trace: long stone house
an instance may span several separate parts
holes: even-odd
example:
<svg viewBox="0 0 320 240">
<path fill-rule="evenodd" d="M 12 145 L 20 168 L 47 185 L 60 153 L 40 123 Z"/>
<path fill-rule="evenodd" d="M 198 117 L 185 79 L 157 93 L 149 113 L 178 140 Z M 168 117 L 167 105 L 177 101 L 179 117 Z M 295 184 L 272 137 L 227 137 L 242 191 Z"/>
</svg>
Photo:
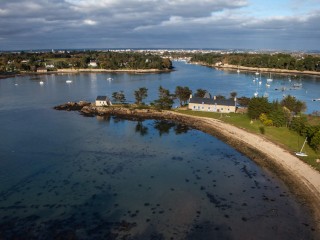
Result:
<svg viewBox="0 0 320 240">
<path fill-rule="evenodd" d="M 193 97 L 191 94 L 190 96 L 188 108 L 195 111 L 219 112 L 223 113 L 227 113 L 236 112 L 237 108 L 237 103 L 236 98 L 232 99 L 217 99 L 216 96 L 212 97 L 210 93 L 207 92 L 203 98 L 199 97 Z"/>
</svg>

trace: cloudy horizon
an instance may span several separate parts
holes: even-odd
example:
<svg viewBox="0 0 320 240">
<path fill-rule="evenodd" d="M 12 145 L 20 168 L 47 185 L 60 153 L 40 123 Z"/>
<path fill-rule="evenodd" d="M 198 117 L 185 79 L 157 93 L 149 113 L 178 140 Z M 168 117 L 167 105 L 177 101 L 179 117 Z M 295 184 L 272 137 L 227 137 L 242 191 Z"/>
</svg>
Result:
<svg viewBox="0 0 320 240">
<path fill-rule="evenodd" d="M 302 2 L 297 0 L 271 0 L 267 1 L 257 0 L 234 0 L 230 1 L 220 0 L 100 0 L 31 0 L 27 1 L 17 0 L 6 1 L 0 0 L 0 50 L 62 49 L 117 48 L 209 48 L 279 50 L 319 50 L 320 28 L 320 0 L 306 0 Z"/>
</svg>

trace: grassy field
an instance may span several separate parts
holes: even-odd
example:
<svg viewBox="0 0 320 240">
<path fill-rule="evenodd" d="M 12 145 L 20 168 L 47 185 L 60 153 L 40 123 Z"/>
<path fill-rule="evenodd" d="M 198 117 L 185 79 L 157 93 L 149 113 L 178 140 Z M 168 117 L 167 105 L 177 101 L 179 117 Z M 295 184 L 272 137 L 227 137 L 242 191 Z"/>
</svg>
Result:
<svg viewBox="0 0 320 240">
<path fill-rule="evenodd" d="M 234 113 L 224 114 L 219 113 L 205 112 L 186 110 L 175 110 L 178 112 L 184 114 L 202 117 L 214 118 L 233 125 L 246 130 L 253 133 L 261 135 L 273 142 L 293 153 L 299 151 L 304 141 L 304 137 L 301 136 L 285 127 L 269 127 L 263 126 L 259 120 L 251 121 L 246 114 L 238 114 Z M 320 164 L 316 163 L 316 159 L 320 159 L 320 154 L 316 152 L 306 144 L 304 150 L 308 155 L 307 157 L 300 157 L 300 159 L 304 161 L 319 171 L 320 171 Z M 260 127 L 264 127 L 265 131 L 263 135 L 260 131 Z"/>
</svg>

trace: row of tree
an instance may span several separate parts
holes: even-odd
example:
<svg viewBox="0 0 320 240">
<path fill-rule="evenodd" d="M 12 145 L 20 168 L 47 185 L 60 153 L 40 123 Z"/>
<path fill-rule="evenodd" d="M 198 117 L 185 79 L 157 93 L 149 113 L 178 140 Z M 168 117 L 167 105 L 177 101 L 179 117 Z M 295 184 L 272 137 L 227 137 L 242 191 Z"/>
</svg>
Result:
<svg viewBox="0 0 320 240">
<path fill-rule="evenodd" d="M 280 102 L 276 101 L 270 103 L 266 98 L 260 97 L 256 97 L 249 100 L 248 109 L 248 114 L 250 118 L 255 119 L 259 119 L 266 126 L 271 126 L 280 127 L 285 126 L 292 130 L 296 131 L 298 133 L 302 136 L 307 137 L 308 144 L 315 150 L 320 150 L 320 125 L 312 125 L 308 123 L 307 119 L 301 112 L 305 111 L 306 107 L 305 103 L 299 100 L 292 96 L 289 95 Z"/>
<path fill-rule="evenodd" d="M 64 68 L 90 68 L 89 63 L 93 61 L 97 64 L 96 68 L 105 69 L 111 69 L 115 70 L 120 69 L 156 69 L 161 70 L 168 69 L 172 69 L 172 63 L 169 58 L 163 58 L 157 55 L 135 52 L 113 52 L 109 51 L 105 52 L 95 51 L 71 51 L 73 52 L 53 53 L 49 52 L 41 53 L 0 53 L 0 72 L 34 71 L 40 67 L 45 67 L 49 65 L 54 66 L 48 69 L 54 70 Z"/>
<path fill-rule="evenodd" d="M 193 55 L 191 61 L 194 62 L 201 62 L 207 64 L 212 65 L 219 62 L 229 64 L 249 67 L 266 68 L 272 68 L 304 71 L 306 70 L 311 71 L 320 71 L 320 57 L 318 56 L 309 55 L 297 56 L 289 54 L 280 53 L 276 54 L 255 54 L 243 53 L 225 54 L 209 53 L 207 54 L 197 54 Z"/>
</svg>

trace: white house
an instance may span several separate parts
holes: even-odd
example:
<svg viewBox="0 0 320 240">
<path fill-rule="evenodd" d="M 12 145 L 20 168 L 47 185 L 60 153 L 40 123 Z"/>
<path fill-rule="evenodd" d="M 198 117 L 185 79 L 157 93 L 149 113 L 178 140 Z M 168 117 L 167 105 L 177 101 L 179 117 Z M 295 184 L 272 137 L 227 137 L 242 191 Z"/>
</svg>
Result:
<svg viewBox="0 0 320 240">
<path fill-rule="evenodd" d="M 95 102 L 96 106 L 111 106 L 112 104 L 111 100 L 106 96 L 97 96 L 97 97 Z"/>
<path fill-rule="evenodd" d="M 97 67 L 97 62 L 95 61 L 90 61 L 90 63 L 88 63 L 88 66 L 91 67 Z"/>
<path fill-rule="evenodd" d="M 203 98 L 190 96 L 188 108 L 195 111 L 196 111 L 219 112 L 224 113 L 236 112 L 237 108 L 236 98 L 232 99 L 217 99 L 215 96 L 213 97 L 207 92 Z"/>
</svg>

